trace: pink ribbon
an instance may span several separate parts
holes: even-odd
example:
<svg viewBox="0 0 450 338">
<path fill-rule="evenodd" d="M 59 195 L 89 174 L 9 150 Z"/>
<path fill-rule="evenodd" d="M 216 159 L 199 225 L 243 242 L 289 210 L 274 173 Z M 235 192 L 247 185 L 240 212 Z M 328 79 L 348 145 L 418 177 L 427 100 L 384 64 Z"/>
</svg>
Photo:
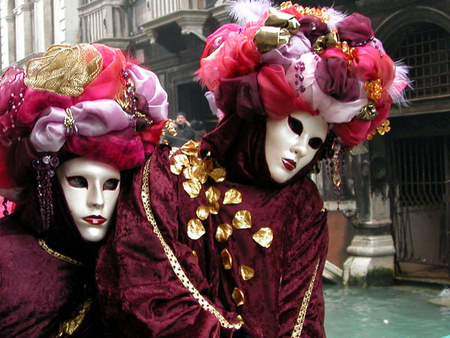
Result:
<svg viewBox="0 0 450 338">
<path fill-rule="evenodd" d="M 131 116 L 124 112 L 118 103 L 112 100 L 104 99 L 105 100 L 87 101 L 78 103 L 70 108 L 76 123 L 71 128 L 64 126 L 64 120 L 68 116 L 64 108 L 50 107 L 44 110 L 35 125 L 31 133 L 30 139 L 37 152 L 57 152 L 62 148 L 68 136 L 68 132 L 72 135 L 79 135 L 89 137 L 95 137 L 102 136 L 110 132 L 122 130 L 131 126 Z"/>
</svg>

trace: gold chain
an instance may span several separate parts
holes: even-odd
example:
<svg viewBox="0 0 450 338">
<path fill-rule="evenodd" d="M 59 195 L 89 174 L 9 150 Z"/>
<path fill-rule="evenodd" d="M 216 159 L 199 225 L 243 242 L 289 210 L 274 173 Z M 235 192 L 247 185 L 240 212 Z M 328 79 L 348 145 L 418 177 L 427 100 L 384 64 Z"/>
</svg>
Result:
<svg viewBox="0 0 450 338">
<path fill-rule="evenodd" d="M 165 241 L 158 227 L 151 208 L 149 192 L 149 177 L 150 157 L 144 166 L 141 196 L 148 221 L 152 226 L 154 232 L 158 238 L 162 246 L 170 264 L 174 272 L 184 286 L 198 302 L 201 307 L 215 316 L 222 327 L 230 329 L 238 329 L 243 325 L 240 323 L 233 324 L 227 321 L 227 319 L 204 298 L 189 279 L 171 248 Z"/>
<path fill-rule="evenodd" d="M 304 295 L 302 303 L 299 314 L 297 318 L 296 324 L 294 327 L 291 337 L 296 338 L 301 336 L 301 334 L 306 315 L 307 310 L 311 296 L 315 280 L 319 265 L 320 261 L 320 259 L 319 259 L 316 265 L 315 270 L 307 290 Z"/>
<path fill-rule="evenodd" d="M 57 258 L 67 262 L 78 266 L 82 266 L 86 264 L 71 258 L 49 248 L 45 241 L 42 239 L 38 239 L 38 242 L 41 247 L 49 254 Z"/>
</svg>

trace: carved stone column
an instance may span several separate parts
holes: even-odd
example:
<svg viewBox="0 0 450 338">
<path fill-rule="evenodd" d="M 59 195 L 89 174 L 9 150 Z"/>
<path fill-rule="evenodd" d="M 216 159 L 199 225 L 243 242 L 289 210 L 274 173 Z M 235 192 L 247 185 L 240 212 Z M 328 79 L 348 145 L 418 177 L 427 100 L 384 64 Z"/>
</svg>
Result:
<svg viewBox="0 0 450 338">
<path fill-rule="evenodd" d="M 392 222 L 390 216 L 390 204 L 388 194 L 388 186 L 385 178 L 386 172 L 384 157 L 367 153 L 354 156 L 355 191 L 356 203 L 356 218 L 355 222 L 356 234 L 347 250 L 350 255 L 344 263 L 344 284 L 365 286 L 372 285 L 390 285 L 394 279 L 394 255 L 395 251 L 394 244 L 390 229 Z"/>
</svg>

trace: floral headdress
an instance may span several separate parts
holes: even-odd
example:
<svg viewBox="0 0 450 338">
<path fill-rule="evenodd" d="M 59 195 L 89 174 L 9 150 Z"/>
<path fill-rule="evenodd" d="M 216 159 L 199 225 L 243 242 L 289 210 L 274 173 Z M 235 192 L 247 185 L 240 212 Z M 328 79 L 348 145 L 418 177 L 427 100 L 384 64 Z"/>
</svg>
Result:
<svg viewBox="0 0 450 338">
<path fill-rule="evenodd" d="M 109 164 L 119 170 L 131 169 L 142 164 L 146 156 L 152 152 L 167 118 L 168 108 L 167 95 L 154 73 L 139 66 L 127 59 L 120 50 L 99 44 L 80 44 L 73 47 L 69 45 L 55 45 L 50 47 L 44 56 L 30 60 L 25 70 L 15 67 L 9 68 L 0 80 L 0 195 L 14 199 L 24 182 L 19 154 L 28 152 L 28 166 L 32 165 L 38 173 L 38 187 L 42 212 L 51 206 L 46 205 L 45 195 L 49 193 L 48 182 L 54 174 L 53 170 L 58 164 L 58 156 L 69 153 L 87 157 Z M 44 219 L 49 217 L 48 212 Z"/>
<path fill-rule="evenodd" d="M 309 8 L 286 2 L 276 10 L 268 0 L 231 2 L 230 11 L 238 23 L 224 25 L 208 37 L 197 74 L 201 83 L 214 93 L 219 91 L 224 80 L 256 73 L 259 97 L 269 117 L 277 119 L 299 110 L 323 116 L 330 125 L 341 147 L 350 148 L 373 136 L 378 128 L 382 133 L 388 129 L 386 120 L 392 102 L 404 102 L 403 90 L 409 83 L 406 66 L 394 63 L 384 50 L 381 42 L 375 38 L 369 19 L 357 13 L 347 16 L 331 8 Z M 223 103 L 218 101 L 218 108 L 223 107 Z"/>
</svg>

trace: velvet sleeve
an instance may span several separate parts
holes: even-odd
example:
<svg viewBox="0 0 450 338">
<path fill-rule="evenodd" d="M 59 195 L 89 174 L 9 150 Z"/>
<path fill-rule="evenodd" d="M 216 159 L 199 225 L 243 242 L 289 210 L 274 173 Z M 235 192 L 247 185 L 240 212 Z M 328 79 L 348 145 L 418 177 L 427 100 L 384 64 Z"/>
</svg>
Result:
<svg viewBox="0 0 450 338">
<path fill-rule="evenodd" d="M 327 212 L 323 207 L 323 203 L 315 186 L 308 178 L 300 194 L 309 198 L 298 198 L 306 202 L 298 207 L 298 223 L 293 225 L 286 233 L 292 240 L 286 238 L 286 244 L 283 254 L 285 258 L 279 296 L 279 332 L 278 337 L 305 337 L 318 338 L 325 337 L 324 326 L 324 303 L 322 291 L 322 274 L 326 259 L 328 242 L 327 221 Z"/>
<path fill-rule="evenodd" d="M 167 147 L 159 147 L 152 156 L 149 168 L 144 167 L 143 171 L 137 172 L 131 185 L 123 189 L 119 201 L 115 233 L 101 251 L 97 268 L 97 277 L 101 301 L 110 336 L 121 337 L 230 337 L 235 329 L 231 327 L 227 328 L 219 322 L 218 317 L 222 316 L 224 322 L 236 325 L 237 321 L 235 316 L 224 312 L 220 304 L 211 302 L 209 285 L 203 276 L 192 250 L 179 241 L 177 177 L 169 172 Z M 142 198 L 141 191 L 150 198 L 152 211 L 156 223 L 148 222 L 148 206 Z M 149 186 L 146 186 L 146 178 L 150 179 Z M 179 278 L 183 270 L 185 278 Z"/>
</svg>

